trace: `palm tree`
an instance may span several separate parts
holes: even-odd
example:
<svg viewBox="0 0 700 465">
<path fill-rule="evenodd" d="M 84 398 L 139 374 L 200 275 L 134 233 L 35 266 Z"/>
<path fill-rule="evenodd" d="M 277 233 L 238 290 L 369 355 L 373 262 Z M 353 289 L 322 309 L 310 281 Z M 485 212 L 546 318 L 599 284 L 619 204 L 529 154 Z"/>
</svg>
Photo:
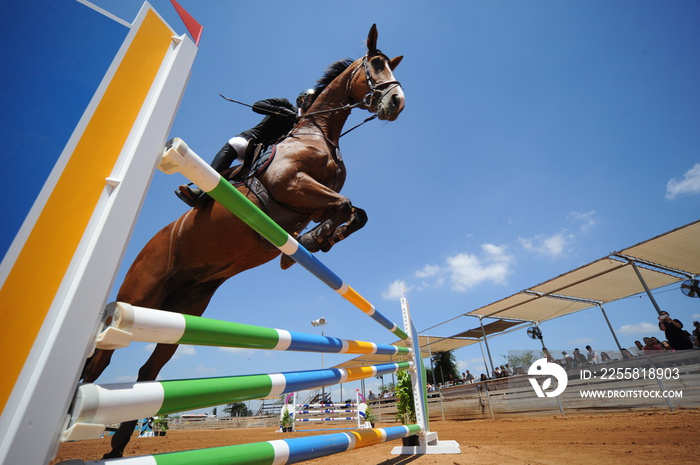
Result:
<svg viewBox="0 0 700 465">
<path fill-rule="evenodd" d="M 433 369 L 433 379 L 436 384 L 443 383 L 452 380 L 456 380 L 460 378 L 459 372 L 457 368 L 456 361 L 453 351 L 440 351 L 432 354 L 431 361 Z"/>
</svg>

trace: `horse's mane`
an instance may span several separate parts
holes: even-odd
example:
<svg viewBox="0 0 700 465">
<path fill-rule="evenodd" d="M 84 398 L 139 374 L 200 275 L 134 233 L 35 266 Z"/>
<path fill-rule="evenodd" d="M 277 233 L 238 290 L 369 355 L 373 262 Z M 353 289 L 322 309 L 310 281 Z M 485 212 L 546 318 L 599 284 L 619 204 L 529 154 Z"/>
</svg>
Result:
<svg viewBox="0 0 700 465">
<path fill-rule="evenodd" d="M 321 78 L 317 82 L 314 88 L 316 96 L 320 95 L 321 92 L 337 77 L 343 72 L 352 64 L 354 60 L 350 59 L 344 59 L 333 63 L 329 66 Z"/>
</svg>

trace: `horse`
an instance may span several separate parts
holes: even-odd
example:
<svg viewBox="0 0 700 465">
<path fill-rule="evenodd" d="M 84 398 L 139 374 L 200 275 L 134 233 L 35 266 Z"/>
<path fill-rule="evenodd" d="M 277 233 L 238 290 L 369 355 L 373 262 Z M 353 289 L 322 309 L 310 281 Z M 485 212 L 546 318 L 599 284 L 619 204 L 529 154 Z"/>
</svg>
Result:
<svg viewBox="0 0 700 465">
<path fill-rule="evenodd" d="M 312 221 L 319 225 L 300 236 L 299 241 L 313 252 L 329 250 L 334 244 L 361 228 L 367 220 L 366 214 L 339 193 L 346 179 L 346 171 L 339 149 L 339 140 L 344 125 L 353 108 L 363 108 L 382 120 L 395 121 L 405 106 L 404 91 L 392 73 L 403 57 L 389 58 L 377 48 L 377 28 L 374 24 L 368 33 L 366 56 L 354 61 L 345 60 L 332 64 L 317 84 L 317 98 L 287 136 L 277 143 L 274 157 L 258 180 L 270 199 L 264 203 L 248 184 L 236 187 L 289 233 L 298 237 Z M 216 290 L 228 279 L 244 271 L 261 265 L 280 255 L 279 251 L 221 205 L 213 201 L 189 210 L 157 233 L 142 249 L 130 267 L 117 294 L 117 300 L 135 305 L 198 316 L 202 315 Z M 153 381 L 178 348 L 173 344 L 158 344 L 139 372 L 137 382 Z M 94 382 L 109 364 L 113 351 L 98 349 L 86 362 L 81 378 L 86 383 Z M 112 450 L 102 458 L 121 457 L 138 420 L 121 423 L 111 442 Z M 287 268 L 294 262 L 283 255 L 282 267 Z"/>
</svg>

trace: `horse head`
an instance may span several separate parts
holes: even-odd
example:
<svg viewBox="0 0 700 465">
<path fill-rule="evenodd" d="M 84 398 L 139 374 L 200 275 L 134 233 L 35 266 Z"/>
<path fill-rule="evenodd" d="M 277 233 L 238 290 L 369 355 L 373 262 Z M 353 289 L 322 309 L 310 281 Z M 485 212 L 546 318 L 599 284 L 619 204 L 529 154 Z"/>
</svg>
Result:
<svg viewBox="0 0 700 465">
<path fill-rule="evenodd" d="M 362 101 L 362 107 L 375 114 L 382 120 L 395 121 L 405 106 L 405 96 L 400 84 L 393 75 L 393 71 L 399 64 L 404 56 L 400 56 L 390 59 L 377 48 L 377 29 L 375 24 L 370 29 L 367 40 L 367 53 L 361 60 L 364 73 L 358 73 L 352 81 L 352 90 L 357 101 Z"/>
</svg>

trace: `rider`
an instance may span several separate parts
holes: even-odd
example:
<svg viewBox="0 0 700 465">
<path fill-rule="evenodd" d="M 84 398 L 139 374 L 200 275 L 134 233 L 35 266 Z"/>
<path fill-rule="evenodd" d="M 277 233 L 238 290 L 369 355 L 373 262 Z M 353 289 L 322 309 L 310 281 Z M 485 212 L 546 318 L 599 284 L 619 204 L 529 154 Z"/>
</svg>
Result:
<svg viewBox="0 0 700 465">
<path fill-rule="evenodd" d="M 211 167 L 219 173 L 230 167 L 234 160 L 244 163 L 249 143 L 260 144 L 266 146 L 270 145 L 290 131 L 300 116 L 306 112 L 316 98 L 316 93 L 314 89 L 308 89 L 301 92 L 296 100 L 296 107 L 285 98 L 271 98 L 258 101 L 252 107 L 253 111 L 266 116 L 255 126 L 230 139 L 217 154 L 211 163 Z M 203 190 L 187 185 L 182 185 L 174 193 L 192 208 L 203 198 Z"/>
</svg>

